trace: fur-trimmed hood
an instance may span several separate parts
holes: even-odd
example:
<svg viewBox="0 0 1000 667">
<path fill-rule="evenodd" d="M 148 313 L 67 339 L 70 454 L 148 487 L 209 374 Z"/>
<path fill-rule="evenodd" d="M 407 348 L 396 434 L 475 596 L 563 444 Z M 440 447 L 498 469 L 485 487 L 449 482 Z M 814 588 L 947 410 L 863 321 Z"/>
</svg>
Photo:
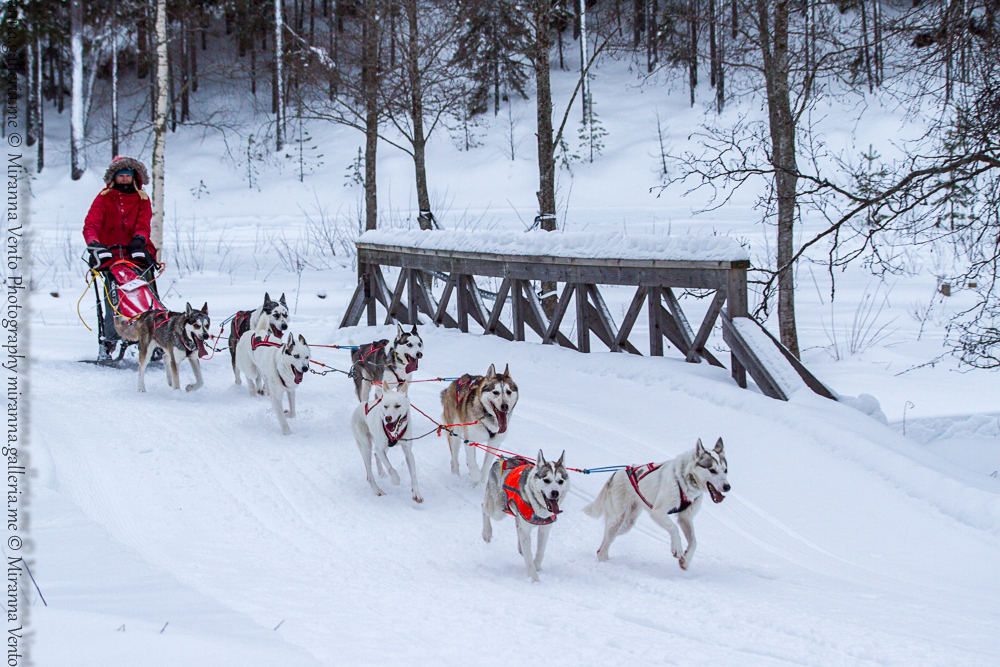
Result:
<svg viewBox="0 0 1000 667">
<path fill-rule="evenodd" d="M 144 184 L 149 182 L 148 174 L 144 165 L 137 160 L 129 157 L 120 156 L 116 156 L 107 169 L 104 175 L 104 182 L 108 185 L 112 184 L 115 174 L 119 171 L 125 169 L 129 169 L 133 171 L 135 175 L 134 179 L 136 183 L 137 189 L 141 189 Z"/>
</svg>

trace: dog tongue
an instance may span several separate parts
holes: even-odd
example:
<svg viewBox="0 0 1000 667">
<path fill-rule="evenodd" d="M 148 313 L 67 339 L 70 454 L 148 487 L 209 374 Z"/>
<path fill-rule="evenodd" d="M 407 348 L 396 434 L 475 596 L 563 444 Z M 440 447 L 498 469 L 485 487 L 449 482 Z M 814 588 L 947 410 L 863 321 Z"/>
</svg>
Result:
<svg viewBox="0 0 1000 667">
<path fill-rule="evenodd" d="M 724 500 L 725 496 L 720 492 L 709 482 L 707 485 L 712 499 L 714 503 L 720 503 Z"/>
<path fill-rule="evenodd" d="M 292 369 L 294 377 L 295 384 L 299 384 L 302 380 L 304 373 L 300 372 L 298 369 L 293 367 Z"/>
<path fill-rule="evenodd" d="M 272 324 L 271 326 L 271 330 L 274 335 L 280 339 L 282 337 L 283 333 L 276 325 Z"/>
<path fill-rule="evenodd" d="M 411 373 L 417 370 L 418 364 L 418 360 L 406 354 L 407 362 L 405 369 L 405 373 Z"/>
<path fill-rule="evenodd" d="M 507 411 L 496 410 L 496 417 L 498 425 L 498 434 L 506 433 L 505 432 L 507 429 Z"/>
<path fill-rule="evenodd" d="M 194 340 L 196 344 L 198 351 L 198 357 L 203 359 L 208 357 L 208 353 L 205 347 L 202 339 L 195 337 Z"/>
<path fill-rule="evenodd" d="M 553 515 L 560 513 L 557 500 L 546 498 L 545 500 L 547 508 Z"/>
</svg>

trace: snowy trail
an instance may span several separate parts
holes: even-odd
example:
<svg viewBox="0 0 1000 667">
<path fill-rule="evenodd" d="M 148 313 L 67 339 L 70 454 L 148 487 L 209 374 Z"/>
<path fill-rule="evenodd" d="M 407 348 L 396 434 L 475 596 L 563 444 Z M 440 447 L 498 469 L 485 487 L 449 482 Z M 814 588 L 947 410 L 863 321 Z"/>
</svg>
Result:
<svg viewBox="0 0 1000 667">
<path fill-rule="evenodd" d="M 146 395 L 135 393 L 135 371 L 98 368 L 71 360 L 89 355 L 90 337 L 82 328 L 46 327 L 36 336 L 32 414 L 42 482 L 152 569 L 169 574 L 184 593 L 213 601 L 283 641 L 269 650 L 305 650 L 323 664 L 382 664 L 393 659 L 412 664 L 500 664 L 510 639 L 543 637 L 576 663 L 716 665 L 721 660 L 752 665 L 989 664 L 995 655 L 998 587 L 993 566 L 1000 551 L 988 492 L 971 489 L 980 515 L 961 520 L 940 510 L 927 488 L 904 486 L 911 461 L 882 444 L 899 436 L 850 408 L 798 395 L 787 405 L 735 387 L 725 371 L 671 360 L 592 354 L 427 329 L 422 377 L 484 371 L 489 362 L 508 363 L 522 393 L 505 447 L 533 456 L 540 446 L 551 456 L 565 448 L 571 467 L 664 460 L 691 447 L 696 437 L 725 439 L 734 491 L 723 504 L 704 507 L 696 522 L 700 547 L 690 570 L 683 573 L 669 555 L 668 536 L 645 517 L 613 546 L 610 564 L 595 561 L 602 526 L 579 511 L 597 492 L 607 475 L 574 475 L 571 495 L 550 542 L 540 585 L 528 585 L 509 519 L 496 527 L 493 544 L 481 540 L 481 488 L 451 475 L 446 443 L 433 435 L 414 444 L 424 505 L 409 500 L 408 477 L 399 455 L 391 455 L 403 482 L 377 499 L 365 483 L 362 463 L 349 431 L 352 389 L 342 376 L 306 377 L 291 437 L 282 437 L 268 403 L 235 386 L 225 352 L 206 364 L 206 387 L 190 395 L 172 393 L 160 368 L 149 373 Z M 293 326 L 315 343 L 373 339 L 388 329 L 339 331 L 324 317 Z M 47 596 L 53 609 L 88 610 L 87 598 L 51 582 Z M 412 402 L 431 415 L 439 414 L 438 383 L 413 385 Z M 46 337 L 68 336 L 75 341 L 56 360 L 37 353 L 57 350 Z M 314 349 L 314 357 L 335 365 L 344 352 Z M 415 415 L 415 432 L 423 434 L 432 425 Z M 45 587 L 46 559 L 40 554 L 38 575 Z"/>
</svg>

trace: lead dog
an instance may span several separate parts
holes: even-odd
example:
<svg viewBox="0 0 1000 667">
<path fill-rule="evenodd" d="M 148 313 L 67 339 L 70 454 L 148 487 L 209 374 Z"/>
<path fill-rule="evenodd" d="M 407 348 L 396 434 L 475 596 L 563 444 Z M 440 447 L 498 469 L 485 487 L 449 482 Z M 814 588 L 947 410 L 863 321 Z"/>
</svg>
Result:
<svg viewBox="0 0 1000 667">
<path fill-rule="evenodd" d="M 268 325 L 265 329 L 272 335 L 280 339 L 288 328 L 288 312 L 284 293 L 278 301 L 271 300 L 268 293 L 265 293 L 263 305 L 252 311 L 238 311 L 232 321 L 228 342 L 236 384 L 241 384 L 240 372 L 236 363 L 236 351 L 240 338 L 248 331 L 256 330 L 262 317 L 268 320 Z"/>
<path fill-rule="evenodd" d="M 495 367 L 491 364 L 485 376 L 464 375 L 458 380 L 453 382 L 441 393 L 444 424 L 467 424 L 449 429 L 448 438 L 452 456 L 451 471 L 459 476 L 459 451 L 463 440 L 478 442 L 497 448 L 506 437 L 511 414 L 518 400 L 518 389 L 509 373 L 509 366 L 498 376 L 495 371 Z M 493 453 L 487 452 L 484 458 L 482 471 L 478 468 L 475 447 L 466 444 L 466 456 L 469 473 L 474 482 L 484 481 L 490 473 L 491 466 L 496 457 Z M 452 433 L 461 433 L 461 439 Z"/>
<path fill-rule="evenodd" d="M 244 333 L 237 347 L 237 365 L 246 377 L 250 396 L 267 393 L 284 435 L 292 434 L 285 417 L 295 418 L 295 391 L 309 368 L 311 351 L 303 336 L 296 337 L 290 333 L 287 340 L 275 339 L 267 333 L 267 321 L 262 318 L 256 330 Z M 289 409 L 283 411 L 282 398 L 287 393 Z"/>
<path fill-rule="evenodd" d="M 520 457 L 497 460 L 490 469 L 483 505 L 483 538 L 488 544 L 492 537 L 492 520 L 501 520 L 506 512 L 516 518 L 519 551 L 524 559 L 527 572 L 533 581 L 538 582 L 537 572 L 541 567 L 550 530 L 560 512 L 559 503 L 568 493 L 570 482 L 567 470 L 564 465 L 565 451 L 555 463 L 544 460 L 543 452 L 539 450 L 536 464 Z M 531 526 L 538 526 L 538 532 L 536 552 L 532 559 L 531 538 Z"/>
<path fill-rule="evenodd" d="M 385 339 L 362 345 L 358 349 L 351 352 L 352 364 L 352 374 L 358 399 L 362 404 L 368 400 L 373 382 L 377 381 L 397 385 L 402 392 L 406 393 L 413 372 L 417 370 L 419 361 L 423 355 L 423 343 L 415 324 L 408 333 L 397 323 L 397 335 L 391 343 Z"/>
<path fill-rule="evenodd" d="M 388 469 L 393 485 L 399 485 L 400 481 L 398 474 L 388 461 L 387 452 L 389 448 L 399 445 L 403 451 L 411 479 L 411 488 L 413 500 L 420 504 L 424 501 L 419 491 L 415 464 L 409 439 L 410 407 L 409 398 L 405 393 L 391 389 L 383 391 L 382 387 L 376 387 L 375 395 L 366 402 L 358 405 L 352 415 L 351 426 L 358 447 L 364 461 L 368 482 L 377 496 L 385 495 L 376 482 L 373 476 L 371 463 L 373 451 L 381 465 Z"/>
<path fill-rule="evenodd" d="M 166 354 L 167 385 L 179 390 L 179 362 L 185 359 L 189 360 L 196 382 L 185 387 L 188 392 L 196 390 L 203 386 L 199 358 L 208 357 L 204 342 L 209 336 L 210 321 L 206 302 L 201 310 L 194 310 L 188 302 L 184 313 L 159 310 L 147 311 L 130 320 L 115 316 L 115 329 L 122 338 L 139 343 L 138 392 L 145 392 L 144 377 L 146 367 L 156 349 L 163 349 Z"/>
<path fill-rule="evenodd" d="M 594 501 L 582 510 L 593 518 L 604 516 L 605 522 L 604 539 L 597 552 L 599 561 L 607 561 L 609 549 L 616 536 L 627 533 L 634 525 L 642 509 L 646 509 L 653 520 L 670 534 L 672 555 L 679 560 L 680 568 L 687 570 L 697 547 L 692 520 L 701 507 L 703 495 L 707 492 L 715 503 L 720 503 L 731 487 L 727 480 L 727 463 L 724 453 L 723 441 L 720 437 L 712 450 L 705 449 L 699 439 L 694 449 L 673 459 L 656 465 L 652 463 L 615 472 Z M 682 544 L 677 525 L 668 517 L 674 513 L 688 543 L 686 550 L 682 550 Z"/>
</svg>

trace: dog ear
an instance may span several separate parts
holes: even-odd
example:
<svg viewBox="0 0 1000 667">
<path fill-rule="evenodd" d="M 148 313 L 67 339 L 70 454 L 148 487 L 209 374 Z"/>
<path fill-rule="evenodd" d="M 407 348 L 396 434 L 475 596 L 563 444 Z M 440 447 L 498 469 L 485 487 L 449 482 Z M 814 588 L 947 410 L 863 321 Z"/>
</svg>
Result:
<svg viewBox="0 0 1000 667">
<path fill-rule="evenodd" d="M 509 364 L 505 364 L 505 369 L 502 375 L 506 377 L 509 377 Z"/>
<path fill-rule="evenodd" d="M 418 334 L 417 330 L 417 326 L 415 323 L 412 328 L 410 333 L 414 335 Z"/>
<path fill-rule="evenodd" d="M 208 314 L 208 311 L 207 302 L 205 302 L 200 312 L 201 312 L 206 315 Z"/>
<path fill-rule="evenodd" d="M 304 345 L 308 345 L 306 341 L 302 335 L 299 335 L 298 337 L 298 341 L 302 343 Z"/>
<path fill-rule="evenodd" d="M 696 444 L 696 455 L 700 457 L 705 455 L 706 453 L 701 440 L 699 437 Z"/>
<path fill-rule="evenodd" d="M 185 315 L 189 316 L 194 312 L 192 307 L 189 301 L 186 305 Z"/>
<path fill-rule="evenodd" d="M 543 453 L 541 449 L 539 449 L 537 458 L 536 467 L 544 467 L 547 463 L 544 457 Z"/>
<path fill-rule="evenodd" d="M 492 363 L 487 371 L 486 378 L 492 378 L 496 376 L 495 367 Z"/>
<path fill-rule="evenodd" d="M 557 461 L 557 466 L 561 466 L 560 467 L 564 466 L 564 464 L 565 450 L 564 449 L 561 455 Z"/>
<path fill-rule="evenodd" d="M 271 301 L 268 292 L 265 292 L 264 298 L 264 302 L 265 306 Z"/>
<path fill-rule="evenodd" d="M 283 292 L 278 302 L 282 304 L 282 305 L 286 305 L 285 296 L 285 295 Z"/>
<path fill-rule="evenodd" d="M 397 331 L 397 335 L 396 337 L 397 339 L 401 337 L 404 333 L 404 331 L 401 326 L 397 321 L 396 323 Z"/>
<path fill-rule="evenodd" d="M 721 437 L 720 436 L 716 443 L 714 449 L 714 451 L 720 454 L 723 453 L 724 448 L 723 441 Z"/>
</svg>

